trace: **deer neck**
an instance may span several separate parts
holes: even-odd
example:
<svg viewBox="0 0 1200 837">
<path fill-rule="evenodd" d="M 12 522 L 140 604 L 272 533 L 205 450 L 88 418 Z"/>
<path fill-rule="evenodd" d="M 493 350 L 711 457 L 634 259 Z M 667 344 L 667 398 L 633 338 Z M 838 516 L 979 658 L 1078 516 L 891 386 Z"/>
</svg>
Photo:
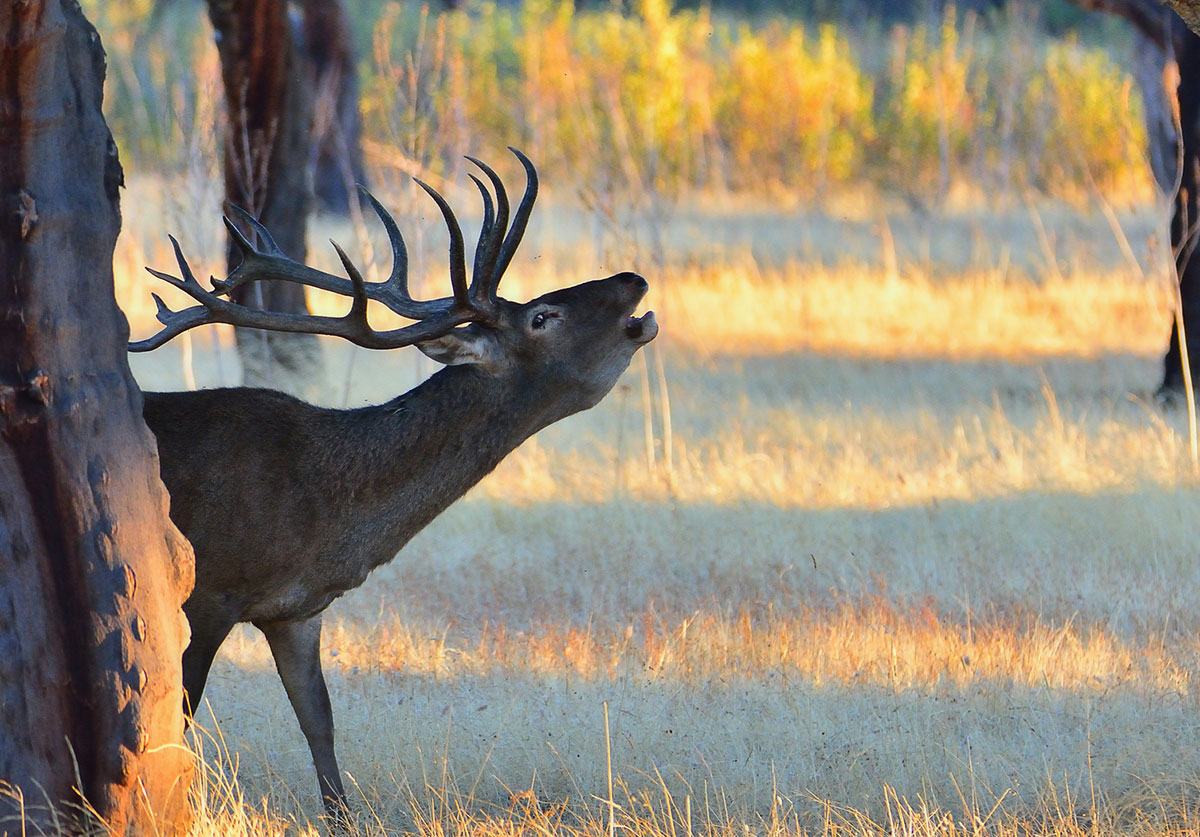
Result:
<svg viewBox="0 0 1200 837">
<path fill-rule="evenodd" d="M 470 366 L 444 368 L 412 390 L 387 403 L 351 412 L 362 432 L 348 434 L 357 449 L 351 454 L 357 461 L 358 484 L 352 488 L 351 515 L 361 518 L 352 528 L 374 544 L 370 561 L 372 567 L 391 559 L 409 539 L 491 471 L 506 455 L 555 418 L 541 408 L 540 399 L 522 387 L 498 385 L 496 381 Z"/>
</svg>

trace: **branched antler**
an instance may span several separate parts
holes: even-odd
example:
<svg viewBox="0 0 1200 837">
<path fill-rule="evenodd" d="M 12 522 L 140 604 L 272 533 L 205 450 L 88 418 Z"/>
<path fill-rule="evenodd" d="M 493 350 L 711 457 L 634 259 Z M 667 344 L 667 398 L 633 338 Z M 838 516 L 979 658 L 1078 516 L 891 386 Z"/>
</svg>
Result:
<svg viewBox="0 0 1200 837">
<path fill-rule="evenodd" d="M 393 269 L 384 282 L 367 282 L 337 243 L 333 243 L 349 279 L 330 274 L 287 258 L 263 224 L 243 209 L 231 207 L 233 213 L 257 233 L 262 244 L 256 248 L 227 215 L 223 220 L 243 260 L 225 280 L 212 278 L 213 291 L 206 290 L 196 279 L 175 238 L 171 237 L 181 277 L 146 268 L 151 274 L 190 295 L 200 304 L 175 312 L 154 293 L 158 319 L 165 327 L 150 338 L 129 344 L 129 350 L 137 352 L 153 350 L 184 331 L 205 324 L 220 323 L 275 331 L 333 335 L 367 348 L 397 348 L 437 337 L 466 322 L 493 322 L 497 315 L 497 286 L 521 240 L 537 194 L 538 181 L 534 165 L 518 149 L 510 148 L 527 171 L 527 187 L 512 224 L 508 228 L 508 200 L 502 181 L 491 168 L 474 158 L 467 158 L 485 173 L 496 192 L 495 203 L 481 180 L 471 175 L 484 200 L 484 219 L 475 254 L 472 277 L 468 285 L 462 231 L 448 203 L 434 188 L 416 180 L 439 206 L 449 230 L 452 296 L 431 300 L 413 300 L 408 286 L 406 245 L 392 215 L 361 185 L 360 194 L 370 203 L 383 224 L 393 251 Z M 342 318 L 266 311 L 238 304 L 226 298 L 232 290 L 247 283 L 267 279 L 290 281 L 353 298 L 351 310 Z M 419 321 L 411 325 L 379 333 L 367 322 L 367 301 L 377 301 L 403 317 Z"/>
</svg>

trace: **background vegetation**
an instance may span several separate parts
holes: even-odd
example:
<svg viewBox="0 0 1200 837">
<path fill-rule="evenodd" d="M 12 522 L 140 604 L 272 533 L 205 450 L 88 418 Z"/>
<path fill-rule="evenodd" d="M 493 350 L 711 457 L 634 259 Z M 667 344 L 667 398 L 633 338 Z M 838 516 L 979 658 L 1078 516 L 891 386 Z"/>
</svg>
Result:
<svg viewBox="0 0 1200 837">
<path fill-rule="evenodd" d="M 1148 198 L 1142 119 L 1134 85 L 1119 64 L 1125 38 L 1098 33 L 1046 35 L 1036 8 L 1020 4 L 982 16 L 949 6 L 911 22 L 813 20 L 779 14 L 737 15 L 728 9 L 672 10 L 669 0 L 643 0 L 579 9 L 569 0 L 532 0 L 516 6 L 479 3 L 462 12 L 436 14 L 414 4 L 382 3 L 356 13 L 366 82 L 363 103 L 369 147 L 378 163 L 438 172 L 455 171 L 464 148 L 517 144 L 538 160 L 549 182 L 674 199 L 713 192 L 779 196 L 807 202 L 837 193 L 883 190 L 933 205 L 956 193 L 1016 196 L 1029 189 L 1058 198 L 1085 199 L 1095 187 L 1108 194 Z M 128 158 L 143 167 L 170 168 L 186 165 L 197 123 L 216 117 L 209 99 L 216 83 L 210 33 L 196 22 L 200 10 L 186 6 L 162 17 L 156 38 L 125 11 L 100 10 L 113 73 L 110 119 Z"/>
<path fill-rule="evenodd" d="M 1048 4 L 1042 14 L 954 10 L 868 19 L 772 4 L 672 9 L 656 0 L 620 5 L 529 2 L 443 13 L 397 2 L 358 7 L 372 188 L 398 213 L 419 289 L 445 294 L 445 238 L 439 215 L 406 176 L 430 177 L 462 208 L 478 202 L 458 170 L 463 152 L 496 162 L 519 184 L 502 146 L 519 144 L 539 163 L 547 190 L 502 291 L 513 299 L 632 266 L 646 274 L 664 331 L 601 406 L 542 432 L 329 614 L 324 659 L 361 834 L 742 836 L 747 835 L 1198 835 L 1197 674 L 1200 670 L 1196 515 L 1200 486 L 1183 416 L 1161 412 L 1150 397 L 1174 302 L 1162 232 L 1166 219 L 1149 182 L 1137 93 L 1123 67 L 1124 36 Z M 129 177 L 117 266 L 120 299 L 138 337 L 153 328 L 146 265 L 172 266 L 166 232 L 178 233 L 198 272 L 222 270 L 215 55 L 193 8 L 177 8 L 149 35 L 134 8 L 93 7 L 110 54 L 109 108 Z M 318 810 L 309 757 L 260 635 L 248 628 L 234 634 L 218 660 L 194 743 L 205 759 L 200 833 L 264 834 L 308 829 Z M 323 402 L 338 406 L 383 401 L 433 371 L 417 352 L 371 353 L 333 344 Z M 229 335 L 216 330 L 132 359 L 146 389 L 233 384 L 239 379 Z M 374 271 L 388 270 L 380 231 L 322 217 L 312 225 L 312 262 L 336 269 L 323 239 L 334 236 Z"/>
</svg>

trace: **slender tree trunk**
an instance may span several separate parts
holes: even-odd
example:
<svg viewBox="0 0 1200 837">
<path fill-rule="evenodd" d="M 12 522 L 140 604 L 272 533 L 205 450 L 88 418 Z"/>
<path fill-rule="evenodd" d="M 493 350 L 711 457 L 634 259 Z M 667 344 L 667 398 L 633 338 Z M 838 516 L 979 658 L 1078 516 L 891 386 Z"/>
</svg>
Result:
<svg viewBox="0 0 1200 837">
<path fill-rule="evenodd" d="M 1178 137 L 1175 121 L 1175 110 L 1177 102 L 1178 66 L 1173 48 L 1169 56 L 1161 40 L 1151 39 L 1137 29 L 1134 36 L 1134 44 L 1132 73 L 1141 93 L 1147 133 L 1147 153 L 1150 167 L 1160 191 L 1166 195 L 1175 189 L 1178 159 Z"/>
<path fill-rule="evenodd" d="M 228 116 L 228 135 L 225 142 L 224 169 L 227 201 L 250 211 L 268 226 L 283 252 L 298 261 L 306 259 L 305 229 L 312 202 L 307 177 L 312 135 L 312 104 L 287 11 L 287 0 L 209 0 L 208 9 L 217 37 Z M 324 369 L 319 344 L 314 336 L 239 330 L 237 340 L 247 385 L 274 387 L 310 397 L 319 390 Z M 286 282 L 259 282 L 245 286 L 234 293 L 237 302 L 272 310 L 307 313 L 302 286 Z M 229 266 L 232 271 L 239 259 L 231 243 L 229 251 Z"/>
<path fill-rule="evenodd" d="M 1200 380 L 1200 325 L 1200 258 L 1196 257 L 1196 232 L 1200 219 L 1197 215 L 1200 180 L 1200 36 L 1189 33 L 1182 36 L 1178 54 L 1179 74 L 1178 98 L 1182 151 L 1182 169 L 1178 174 L 1179 187 L 1175 197 L 1170 229 L 1170 238 L 1179 278 L 1179 291 L 1193 380 Z M 1164 374 L 1159 393 L 1166 395 L 1183 393 L 1184 382 L 1177 322 L 1173 323 L 1169 345 L 1164 360 Z"/>
<path fill-rule="evenodd" d="M 1129 20 L 1159 55 L 1175 54 L 1178 65 L 1178 85 L 1171 98 L 1178 105 L 1180 137 L 1174 150 L 1183 166 L 1177 171 L 1174 163 L 1166 159 L 1155 162 L 1155 143 L 1161 144 L 1164 132 L 1153 107 L 1147 109 L 1152 162 L 1156 177 L 1161 185 L 1168 174 L 1173 175 L 1172 184 L 1177 180 L 1170 226 L 1170 239 L 1177 269 L 1182 315 L 1193 381 L 1200 380 L 1200 260 L 1195 257 L 1197 239 L 1200 178 L 1200 13 L 1200 0 L 1164 0 L 1179 16 L 1170 15 L 1159 0 L 1074 0 L 1078 6 L 1109 12 Z M 1173 322 L 1158 395 L 1169 400 L 1185 391 L 1178 322 Z M 1149 87 L 1143 78 L 1143 90 Z"/>
<path fill-rule="evenodd" d="M 356 51 L 344 0 L 303 0 L 303 42 L 308 87 L 314 92 L 312 154 L 312 169 L 316 202 L 319 209 L 344 215 L 348 213 L 355 184 L 365 182 L 361 145 L 361 124 Z"/>
<path fill-rule="evenodd" d="M 189 633 L 180 606 L 192 588 L 193 560 L 190 547 L 170 522 L 153 439 L 142 420 L 142 399 L 125 360 L 128 327 L 113 298 L 112 253 L 120 225 L 118 189 L 123 180 L 117 152 L 100 110 L 105 65 L 99 37 L 73 0 L 31 0 L 0 3 L 0 323 L 0 780 L 12 786 L 0 799 L 0 822 L 17 815 L 39 827 L 51 821 L 50 807 L 82 819 L 83 798 L 114 833 L 186 833 L 192 755 L 182 747 L 181 655 Z M 27 824 L 0 823 L 3 832 L 24 832 Z"/>
</svg>

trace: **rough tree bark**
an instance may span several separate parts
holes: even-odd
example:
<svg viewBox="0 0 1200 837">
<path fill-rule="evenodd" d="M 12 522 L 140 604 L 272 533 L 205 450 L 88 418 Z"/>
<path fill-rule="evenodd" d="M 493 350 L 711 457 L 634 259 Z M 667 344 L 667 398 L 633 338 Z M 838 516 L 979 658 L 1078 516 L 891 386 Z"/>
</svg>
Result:
<svg viewBox="0 0 1200 837">
<path fill-rule="evenodd" d="M 355 183 L 365 183 L 361 143 L 361 123 L 356 51 L 344 0 L 303 0 L 303 46 L 308 87 L 314 94 L 311 167 L 315 197 L 319 210 L 348 215 Z"/>
<path fill-rule="evenodd" d="M 113 298 L 112 254 L 120 225 L 118 190 L 122 169 L 100 109 L 105 63 L 99 37 L 73 0 L 28 0 L 0 4 L 0 331 L 0 779 L 10 787 L 0 797 L 0 821 L 20 815 L 37 825 L 50 821 L 50 805 L 83 818 L 80 794 L 115 834 L 187 832 L 191 755 L 184 747 L 180 658 L 189 633 L 180 607 L 193 585 L 192 549 L 170 522 L 153 439 L 141 418 L 143 401 L 125 360 L 128 327 Z M 8 820 L 0 830 L 26 830 Z"/>
<path fill-rule="evenodd" d="M 288 14 L 288 0 L 208 0 L 209 15 L 216 33 L 228 116 L 228 133 L 224 145 L 224 171 L 226 199 L 258 216 L 271 230 L 282 251 L 300 262 L 306 257 L 305 229 L 312 202 L 307 177 L 311 145 L 312 103 Z M 237 340 L 247 385 L 283 389 L 309 398 L 319 390 L 324 367 L 319 345 L 314 336 L 240 330 Z M 302 286 L 286 281 L 251 283 L 233 293 L 238 302 L 272 310 L 307 313 Z M 237 264 L 238 257 L 231 243 L 228 256 L 230 271 Z"/>
</svg>

